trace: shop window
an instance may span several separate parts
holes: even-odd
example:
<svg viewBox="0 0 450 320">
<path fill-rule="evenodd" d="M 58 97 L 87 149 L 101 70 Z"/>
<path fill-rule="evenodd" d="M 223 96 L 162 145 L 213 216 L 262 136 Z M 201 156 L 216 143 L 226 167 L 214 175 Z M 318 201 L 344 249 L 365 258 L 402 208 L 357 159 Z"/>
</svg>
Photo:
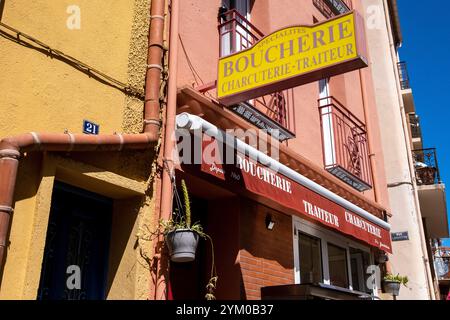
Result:
<svg viewBox="0 0 450 320">
<path fill-rule="evenodd" d="M 348 288 L 349 286 L 348 276 L 347 257 L 347 250 L 339 247 L 332 244 L 328 243 L 328 252 L 329 274 L 329 278 L 330 284 L 336 286 L 344 288 Z"/>
<path fill-rule="evenodd" d="M 370 258 L 370 253 L 354 248 L 350 248 L 350 256 L 352 284 L 352 288 L 357 291 L 363 292 L 370 293 L 370 289 L 367 288 L 367 282 L 370 275 L 366 273 L 367 268 L 371 265 Z"/>
<path fill-rule="evenodd" d="M 363 293 L 372 295 L 376 295 L 377 291 L 376 284 L 372 287 L 368 289 L 367 281 L 371 275 L 371 269 L 369 268 L 373 263 L 373 256 L 369 248 L 346 237 L 312 223 L 299 218 L 295 216 L 294 221 L 295 232 L 294 237 L 295 276 L 296 284 L 323 284 L 352 290 L 358 293 Z"/>
<path fill-rule="evenodd" d="M 309 236 L 305 234 L 300 234 L 298 243 L 299 247 L 300 271 L 300 278 L 302 284 L 309 284 L 322 283 L 323 281 L 322 262 L 321 243 L 320 239 Z"/>
</svg>

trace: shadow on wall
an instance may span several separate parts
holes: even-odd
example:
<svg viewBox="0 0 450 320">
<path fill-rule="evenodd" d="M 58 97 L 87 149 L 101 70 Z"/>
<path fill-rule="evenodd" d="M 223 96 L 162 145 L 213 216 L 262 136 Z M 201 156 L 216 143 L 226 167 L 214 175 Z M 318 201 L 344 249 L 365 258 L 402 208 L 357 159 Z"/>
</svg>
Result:
<svg viewBox="0 0 450 320">
<path fill-rule="evenodd" d="M 218 280 L 217 287 L 214 293 L 218 300 L 241 300 L 241 290 L 240 285 L 242 278 L 239 265 L 236 261 L 239 254 L 239 198 L 224 198 L 211 201 L 202 198 L 198 198 L 191 196 L 193 213 L 193 221 L 200 221 L 204 227 L 206 232 L 213 238 L 215 263 L 217 270 Z M 170 281 L 172 296 L 173 300 L 204 300 L 207 292 L 206 287 L 211 274 L 212 253 L 209 241 L 201 239 L 197 252 L 196 259 L 194 262 L 181 264 L 171 263 L 170 274 Z"/>
<path fill-rule="evenodd" d="M 119 200 L 114 200 L 110 246 L 108 276 L 106 293 L 107 291 L 107 297 L 114 299 L 133 299 L 135 294 L 134 289 L 134 283 L 136 275 L 136 264 L 138 263 L 135 257 L 135 250 L 139 250 L 138 238 L 133 242 L 133 236 L 138 231 L 133 231 L 136 225 L 136 221 L 143 201 L 140 197 L 135 197 Z"/>
<path fill-rule="evenodd" d="M 40 178 L 40 169 L 42 166 L 42 154 L 36 153 L 23 158 L 19 163 L 18 178 L 14 196 L 15 202 L 25 199 L 29 199 L 35 197 L 38 191 L 39 182 Z M 10 249 L 11 242 L 10 241 L 10 235 L 11 231 L 8 227 L 8 232 L 6 237 L 7 241 L 6 245 L 7 249 L 4 256 L 5 262 L 8 258 L 8 253 Z M 4 266 L 0 266 L 0 280 L 3 278 Z M 17 216 L 13 214 L 10 221 L 10 225 L 12 225 Z"/>
<path fill-rule="evenodd" d="M 152 171 L 153 160 L 155 157 L 155 153 L 153 149 L 148 150 L 124 150 L 120 152 L 77 152 L 71 153 L 71 158 L 76 161 L 87 165 L 92 166 L 100 171 L 109 171 L 118 175 L 141 182 L 147 182 Z"/>
<path fill-rule="evenodd" d="M 93 67 L 86 64 L 60 51 L 45 44 L 40 41 L 22 33 L 19 37 L 20 30 L 16 30 L 8 26 L 4 25 L 4 29 L 8 29 L 8 32 L 0 29 L 0 36 L 6 39 L 16 43 L 26 48 L 34 50 L 47 56 L 48 58 L 57 60 L 62 62 L 85 74 L 90 78 L 110 87 L 120 91 L 126 95 L 134 97 L 141 100 L 144 100 L 144 93 L 137 89 L 130 87 L 123 83 L 97 70 Z M 3 1 L 0 4 L 0 23 L 2 18 L 3 8 Z"/>
<path fill-rule="evenodd" d="M 196 254 L 196 258 L 193 262 L 185 263 L 177 263 L 171 262 L 169 272 L 170 285 L 171 298 L 175 300 L 187 300 L 194 301 L 203 300 L 206 293 L 205 289 L 208 279 L 207 278 L 210 261 L 208 254 L 209 249 L 207 241 L 200 239 Z M 210 233 L 207 222 L 208 207 L 208 203 L 205 199 L 197 198 L 191 194 L 192 221 L 201 221 L 201 222 L 207 233 Z M 174 208 L 176 208 L 176 204 L 174 202 Z"/>
</svg>

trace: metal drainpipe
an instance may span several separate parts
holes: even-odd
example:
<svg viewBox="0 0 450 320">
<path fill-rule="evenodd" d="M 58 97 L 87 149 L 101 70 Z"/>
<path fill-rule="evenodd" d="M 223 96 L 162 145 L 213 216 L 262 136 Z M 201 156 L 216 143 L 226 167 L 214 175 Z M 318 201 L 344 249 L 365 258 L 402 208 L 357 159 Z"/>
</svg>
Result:
<svg viewBox="0 0 450 320">
<path fill-rule="evenodd" d="M 152 130 L 156 127 L 158 131 L 161 125 L 160 116 L 160 85 L 161 75 L 164 69 L 162 64 L 164 52 L 164 42 L 165 10 L 165 0 L 152 0 L 151 5 L 150 13 L 149 40 L 148 47 L 147 70 L 145 88 L 144 125 L 144 132 L 148 132 Z"/>
<path fill-rule="evenodd" d="M 360 87 L 363 101 L 363 108 L 365 121 L 367 130 L 368 140 L 368 147 L 371 166 L 372 178 L 373 183 L 374 191 L 375 202 L 379 203 L 378 202 L 380 198 L 379 188 L 376 182 L 377 181 L 378 173 L 376 165 L 376 161 L 375 156 L 376 156 L 373 152 L 373 144 L 372 129 L 369 116 L 368 103 L 367 96 L 366 81 L 362 70 L 359 70 L 360 83 Z"/>
<path fill-rule="evenodd" d="M 164 141 L 164 154 L 163 152 L 164 169 L 162 173 L 162 178 L 160 210 L 160 218 L 166 220 L 170 219 L 172 212 L 172 200 L 173 196 L 172 192 L 174 167 L 173 160 L 173 153 L 175 149 L 175 143 L 174 139 L 177 101 L 177 93 L 178 45 L 179 23 L 179 0 L 172 0 L 170 10 L 170 25 L 169 48 L 169 64 L 170 76 L 168 82 L 168 98 L 166 114 Z M 167 257 L 160 255 L 158 261 L 158 265 L 156 281 L 155 296 L 155 300 L 162 300 L 167 299 L 167 293 L 168 275 L 166 270 L 160 266 L 167 264 L 161 259 L 166 259 Z M 167 172 L 167 168 L 172 172 Z M 163 241 L 163 239 L 158 240 Z"/>
<path fill-rule="evenodd" d="M 371 166 L 372 179 L 374 188 L 374 192 L 375 202 L 377 202 L 380 198 L 379 191 L 378 187 L 376 183 L 377 171 L 375 155 L 372 151 L 373 146 L 373 142 L 371 134 L 372 131 L 371 128 L 370 120 L 368 116 L 368 107 L 366 83 L 362 70 L 359 70 L 360 84 L 363 101 L 363 106 L 364 116 L 368 134 L 368 144 L 369 154 Z M 386 272 L 391 274 L 392 270 L 391 265 L 389 261 L 385 262 Z"/>
<path fill-rule="evenodd" d="M 162 61 L 164 50 L 163 45 L 165 0 L 153 0 L 151 10 L 152 21 L 149 31 L 149 37 L 148 62 L 145 87 L 144 120 L 144 133 L 138 134 L 93 135 L 46 133 L 32 133 L 6 138 L 0 141 L 0 271 L 2 271 L 5 262 L 6 250 L 11 218 L 13 211 L 14 192 L 16 183 L 19 161 L 21 152 L 43 151 L 88 152 L 97 152 L 131 150 L 141 150 L 151 148 L 159 139 L 159 131 L 161 126 L 159 117 L 160 109 L 160 87 L 161 75 L 163 70 Z"/>
<path fill-rule="evenodd" d="M 5 259 L 5 255 L 7 246 L 7 240 L 9 231 L 10 219 L 13 212 L 13 198 L 17 173 L 18 167 L 18 161 L 20 154 L 16 149 L 6 149 L 0 150 L 0 271 L 2 276 L 3 267 Z M 0 286 L 1 284 L 1 277 L 0 279 Z"/>
</svg>

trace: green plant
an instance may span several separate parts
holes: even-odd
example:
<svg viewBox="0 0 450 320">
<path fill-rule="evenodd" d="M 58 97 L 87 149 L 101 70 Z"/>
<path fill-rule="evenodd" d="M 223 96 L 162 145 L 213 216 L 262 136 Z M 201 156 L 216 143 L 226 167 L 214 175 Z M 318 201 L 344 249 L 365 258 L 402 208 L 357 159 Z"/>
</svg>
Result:
<svg viewBox="0 0 450 320">
<path fill-rule="evenodd" d="M 183 194 L 185 210 L 186 224 L 187 228 L 191 228 L 191 213 L 190 200 L 188 190 L 184 178 L 181 182 L 181 185 Z"/>
<path fill-rule="evenodd" d="M 180 229 L 188 229 L 195 232 L 199 234 L 199 237 L 206 238 L 206 234 L 204 233 L 203 228 L 199 222 L 195 222 L 192 226 L 191 213 L 191 204 L 189 194 L 185 180 L 184 179 L 181 181 L 181 185 L 183 196 L 184 203 L 182 206 L 185 208 L 176 208 L 172 219 L 167 220 L 160 220 L 160 225 L 163 229 L 164 234 Z M 183 211 L 184 215 L 179 213 L 179 211 Z M 178 201 L 177 194 L 176 196 Z M 178 205 L 181 207 L 181 204 Z"/>
<path fill-rule="evenodd" d="M 391 274 L 387 274 L 384 278 L 385 281 L 389 281 L 398 282 L 406 287 L 409 281 L 408 277 L 406 276 L 400 276 L 399 274 L 395 275 Z"/>
</svg>

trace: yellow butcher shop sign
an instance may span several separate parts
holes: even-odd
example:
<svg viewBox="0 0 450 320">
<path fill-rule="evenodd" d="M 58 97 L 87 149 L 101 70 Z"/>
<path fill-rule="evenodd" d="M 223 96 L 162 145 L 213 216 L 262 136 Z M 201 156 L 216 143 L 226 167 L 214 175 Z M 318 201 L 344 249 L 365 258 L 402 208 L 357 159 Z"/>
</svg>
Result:
<svg viewBox="0 0 450 320">
<path fill-rule="evenodd" d="M 219 59 L 217 88 L 219 101 L 226 105 L 230 105 L 278 91 L 283 90 L 354 70 L 367 67 L 366 50 L 363 19 L 355 12 L 351 12 L 312 26 L 293 26 L 282 29 L 266 36 L 249 49 Z"/>
</svg>

